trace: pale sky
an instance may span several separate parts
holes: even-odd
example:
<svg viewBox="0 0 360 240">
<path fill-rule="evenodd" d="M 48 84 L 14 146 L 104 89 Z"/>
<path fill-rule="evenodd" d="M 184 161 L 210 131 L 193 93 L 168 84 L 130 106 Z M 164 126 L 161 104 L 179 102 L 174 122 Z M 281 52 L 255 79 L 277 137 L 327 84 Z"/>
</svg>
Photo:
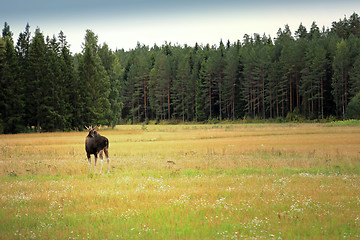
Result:
<svg viewBox="0 0 360 240">
<path fill-rule="evenodd" d="M 30 23 L 30 30 L 32 34 L 38 26 L 45 36 L 57 36 L 62 29 L 71 47 L 72 53 L 81 52 L 86 29 L 90 29 L 98 36 L 100 45 L 105 41 L 112 50 L 121 49 L 129 50 L 136 47 L 137 42 L 152 47 L 155 43 L 160 46 L 166 41 L 175 44 L 194 46 L 196 42 L 203 44 L 218 45 L 221 38 L 225 43 L 228 39 L 232 42 L 243 39 L 244 34 L 252 35 L 254 33 L 270 35 L 274 39 L 279 28 L 283 29 L 285 24 L 289 25 L 293 34 L 301 23 L 309 30 L 314 20 L 321 30 L 322 26 L 330 28 L 333 21 L 337 21 L 345 16 L 349 17 L 354 12 L 360 15 L 360 0 L 344 0 L 340 1 L 328 0 L 304 0 L 300 1 L 280 0 L 267 1 L 263 0 L 244 1 L 240 0 L 185 0 L 181 1 L 167 0 L 148 1 L 144 0 L 39 0 L 13 0 L 0 2 L 0 22 L 2 30 L 5 21 L 9 24 L 16 43 L 20 31 L 24 31 L 26 23 Z"/>
</svg>

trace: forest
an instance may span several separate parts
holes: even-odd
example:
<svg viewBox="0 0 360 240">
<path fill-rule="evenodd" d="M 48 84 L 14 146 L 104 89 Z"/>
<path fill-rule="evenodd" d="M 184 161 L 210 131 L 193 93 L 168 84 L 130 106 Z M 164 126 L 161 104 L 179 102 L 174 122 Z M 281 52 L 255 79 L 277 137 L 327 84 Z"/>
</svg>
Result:
<svg viewBox="0 0 360 240">
<path fill-rule="evenodd" d="M 279 29 L 275 38 L 260 34 L 245 35 L 242 40 L 234 42 L 220 40 L 218 45 L 182 45 L 165 42 L 162 46 L 146 46 L 138 43 L 135 49 L 125 50 L 121 49 L 111 50 L 106 43 L 99 44 L 97 35 L 92 30 L 86 30 L 81 52 L 73 54 L 62 30 L 57 36 L 45 37 L 39 27 L 31 34 L 29 22 L 22 33 L 15 40 L 9 25 L 5 22 L 0 40 L 0 133 L 14 133 L 32 131 L 63 131 L 83 129 L 84 125 L 103 125 L 114 126 L 120 123 L 146 123 L 150 121 L 189 122 L 235 121 L 241 119 L 255 119 L 289 121 L 360 118 L 360 16 L 354 12 L 349 18 L 345 17 L 333 22 L 330 28 L 320 28 L 314 21 L 309 30 L 301 24 L 293 34 L 288 25 Z"/>
</svg>

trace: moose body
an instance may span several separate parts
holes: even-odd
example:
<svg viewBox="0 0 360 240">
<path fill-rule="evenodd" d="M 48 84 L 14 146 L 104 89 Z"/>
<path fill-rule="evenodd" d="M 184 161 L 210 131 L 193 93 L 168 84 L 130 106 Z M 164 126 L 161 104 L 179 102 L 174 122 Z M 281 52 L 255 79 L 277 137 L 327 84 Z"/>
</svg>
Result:
<svg viewBox="0 0 360 240">
<path fill-rule="evenodd" d="M 107 159 L 108 171 L 109 173 L 109 164 L 110 160 L 108 154 L 109 142 L 107 138 L 97 133 L 97 127 L 94 128 L 90 127 L 86 127 L 86 128 L 89 132 L 90 133 L 86 136 L 85 145 L 85 149 L 86 151 L 89 164 L 89 172 L 91 172 L 91 154 L 95 155 L 95 160 L 94 164 L 95 168 L 95 172 L 96 174 L 97 155 L 99 154 L 101 160 L 101 164 L 100 173 L 102 172 L 103 162 L 103 152 L 104 152 Z"/>
</svg>

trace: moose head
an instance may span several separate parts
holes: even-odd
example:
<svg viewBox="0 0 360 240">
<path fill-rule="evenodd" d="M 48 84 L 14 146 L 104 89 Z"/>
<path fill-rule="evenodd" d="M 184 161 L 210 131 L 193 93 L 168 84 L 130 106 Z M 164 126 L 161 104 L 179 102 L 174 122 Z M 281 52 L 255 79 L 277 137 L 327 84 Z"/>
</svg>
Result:
<svg viewBox="0 0 360 240">
<path fill-rule="evenodd" d="M 94 137 L 99 134 L 96 132 L 101 129 L 101 126 L 94 126 L 96 127 L 88 126 L 89 127 L 85 126 L 85 130 L 86 128 L 89 132 L 88 136 L 93 137 Z"/>
</svg>

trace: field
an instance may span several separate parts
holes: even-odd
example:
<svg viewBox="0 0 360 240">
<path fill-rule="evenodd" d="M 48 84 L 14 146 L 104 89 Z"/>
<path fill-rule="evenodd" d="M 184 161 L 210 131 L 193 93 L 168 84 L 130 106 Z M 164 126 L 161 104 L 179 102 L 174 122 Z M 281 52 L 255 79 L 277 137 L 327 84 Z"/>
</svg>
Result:
<svg viewBox="0 0 360 240">
<path fill-rule="evenodd" d="M 114 129 L 102 129 L 99 133 L 109 138 L 110 144 L 111 174 L 89 173 L 84 146 L 85 132 L 0 135 L 0 239 L 250 239 L 337 239 L 341 238 L 360 239 L 360 126 L 341 126 L 325 124 L 220 124 L 216 125 L 148 125 L 118 126 Z"/>
</svg>

